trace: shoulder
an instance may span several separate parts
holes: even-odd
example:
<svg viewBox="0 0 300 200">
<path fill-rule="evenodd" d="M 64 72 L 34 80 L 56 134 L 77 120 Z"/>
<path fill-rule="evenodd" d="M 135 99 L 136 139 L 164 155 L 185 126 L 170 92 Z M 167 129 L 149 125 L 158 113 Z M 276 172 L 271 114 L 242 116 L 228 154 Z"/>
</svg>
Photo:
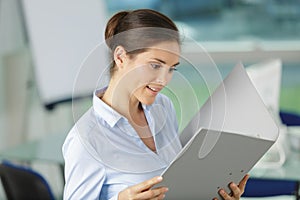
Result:
<svg viewBox="0 0 300 200">
<path fill-rule="evenodd" d="M 97 124 L 97 120 L 95 116 L 95 114 L 93 108 L 90 108 L 75 124 L 72 129 L 74 130 L 86 132 L 90 132 L 95 126 Z"/>
<path fill-rule="evenodd" d="M 159 93 L 157 96 L 157 97 L 154 103 L 153 107 L 157 107 L 157 105 L 159 105 L 158 107 L 162 107 L 162 111 L 163 110 L 169 115 L 177 115 L 175 114 L 176 112 L 175 108 L 173 104 L 173 103 L 169 97 L 164 94 Z"/>
<path fill-rule="evenodd" d="M 154 104 L 159 104 L 167 106 L 167 105 L 169 106 L 173 106 L 172 102 L 169 97 L 168 98 L 165 94 L 159 93 L 157 96 L 155 101 Z"/>
<path fill-rule="evenodd" d="M 64 142 L 62 149 L 65 159 L 68 154 L 77 155 L 78 158 L 83 157 L 89 156 L 92 160 L 93 158 L 93 154 L 91 154 L 90 150 L 86 148 L 86 144 L 84 144 L 82 140 L 82 136 L 83 134 L 87 136 L 88 137 L 93 130 L 97 127 L 96 120 L 95 115 L 94 117 L 93 109 L 89 109 L 75 124 L 69 132 Z"/>
</svg>

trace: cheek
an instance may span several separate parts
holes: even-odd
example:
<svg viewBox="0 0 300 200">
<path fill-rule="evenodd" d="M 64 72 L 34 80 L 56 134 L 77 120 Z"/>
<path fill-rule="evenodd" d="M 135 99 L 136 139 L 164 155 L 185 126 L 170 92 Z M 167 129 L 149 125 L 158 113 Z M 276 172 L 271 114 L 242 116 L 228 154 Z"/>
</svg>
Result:
<svg viewBox="0 0 300 200">
<path fill-rule="evenodd" d="M 140 66 L 135 69 L 134 77 L 131 77 L 136 80 L 142 84 L 146 84 L 154 80 L 156 76 L 157 75 L 153 72 L 154 71 L 150 69 L 149 66 Z"/>
<path fill-rule="evenodd" d="M 147 67 L 143 66 L 139 66 L 141 67 L 136 67 L 128 72 L 127 73 L 124 78 L 126 79 L 126 83 L 131 89 L 132 90 L 136 90 L 142 87 L 143 87 L 153 80 L 155 77 L 155 75 L 148 70 Z"/>
<path fill-rule="evenodd" d="M 174 71 L 173 73 L 169 73 L 167 76 L 166 81 L 167 84 L 172 80 L 173 76 Z"/>
</svg>

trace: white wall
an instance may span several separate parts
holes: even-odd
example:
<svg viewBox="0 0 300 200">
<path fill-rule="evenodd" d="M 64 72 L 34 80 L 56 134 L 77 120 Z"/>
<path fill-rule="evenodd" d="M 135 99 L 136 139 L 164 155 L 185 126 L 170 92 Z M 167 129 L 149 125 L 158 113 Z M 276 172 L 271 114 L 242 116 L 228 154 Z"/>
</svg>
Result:
<svg viewBox="0 0 300 200">
<path fill-rule="evenodd" d="M 71 104 L 66 104 L 59 106 L 52 112 L 45 110 L 40 101 L 34 80 L 34 75 L 32 69 L 31 54 L 25 42 L 24 32 L 22 24 L 21 16 L 18 9 L 17 0 L 0 0 L 0 151 L 26 141 L 33 140 L 43 137 L 50 134 L 66 134 L 69 130 L 73 123 L 71 108 Z M 45 163 L 36 162 L 33 166 L 37 171 L 39 171 L 46 177 L 55 193 L 60 195 L 62 191 L 63 185 L 60 172 L 57 166 Z M 3 189 L 0 183 L 0 199 L 4 199 Z M 28 87 L 30 80 L 32 85 Z"/>
<path fill-rule="evenodd" d="M 1 148 L 4 144 L 3 138 L 5 133 L 5 129 L 4 116 L 4 107 L 3 96 L 2 94 L 4 93 L 4 89 L 3 72 L 3 67 L 2 60 L 0 57 L 0 95 L 1 93 L 0 98 L 0 150 Z"/>
</svg>

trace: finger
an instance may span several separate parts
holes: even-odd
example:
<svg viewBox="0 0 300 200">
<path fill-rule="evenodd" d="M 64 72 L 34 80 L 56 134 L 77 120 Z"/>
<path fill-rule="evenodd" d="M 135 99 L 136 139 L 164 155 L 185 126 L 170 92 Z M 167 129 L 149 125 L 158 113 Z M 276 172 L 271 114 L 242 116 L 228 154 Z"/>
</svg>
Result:
<svg viewBox="0 0 300 200">
<path fill-rule="evenodd" d="M 163 196 L 168 190 L 169 189 L 165 187 L 161 187 L 159 188 L 151 189 L 138 194 L 136 196 L 137 199 L 157 199 L 160 197 L 158 196 Z"/>
<path fill-rule="evenodd" d="M 228 198 L 228 200 L 232 197 L 227 193 L 226 193 L 224 189 L 221 189 L 219 192 L 219 193 L 223 198 L 223 199 L 227 200 Z"/>
<path fill-rule="evenodd" d="M 162 195 L 159 195 L 157 199 L 160 200 L 164 199 L 166 195 L 164 194 L 160 194 Z"/>
<path fill-rule="evenodd" d="M 164 194 L 163 194 L 159 195 L 159 196 L 152 199 L 150 200 L 160 200 L 164 199 L 166 195 Z"/>
<path fill-rule="evenodd" d="M 149 189 L 154 186 L 154 185 L 159 183 L 161 182 L 163 178 L 161 176 L 157 176 L 155 177 L 150 179 L 134 186 L 133 189 L 136 193 L 140 193 L 141 192 Z"/>
<path fill-rule="evenodd" d="M 250 176 L 249 174 L 246 174 L 242 180 L 240 182 L 238 188 L 239 186 L 239 188 L 242 192 L 243 193 L 244 193 L 245 187 L 248 180 Z"/>
<path fill-rule="evenodd" d="M 231 193 L 233 197 L 238 198 L 242 195 L 242 193 L 240 189 L 235 183 L 231 183 L 230 186 L 230 190 L 231 188 L 232 193 Z"/>
</svg>

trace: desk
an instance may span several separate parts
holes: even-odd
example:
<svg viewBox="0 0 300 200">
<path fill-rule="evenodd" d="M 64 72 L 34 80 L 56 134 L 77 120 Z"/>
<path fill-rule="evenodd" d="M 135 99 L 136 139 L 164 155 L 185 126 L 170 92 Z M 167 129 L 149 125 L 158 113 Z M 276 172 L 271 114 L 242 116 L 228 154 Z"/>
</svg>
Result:
<svg viewBox="0 0 300 200">
<path fill-rule="evenodd" d="M 61 149 L 66 136 L 66 134 L 53 134 L 41 139 L 33 141 L 30 141 L 5 150 L 0 152 L 0 159 L 16 160 L 23 161 L 38 161 L 36 160 L 43 161 L 57 163 L 63 165 L 64 161 Z"/>
<path fill-rule="evenodd" d="M 262 197 L 267 196 L 272 197 L 269 199 L 273 199 L 274 195 L 288 195 L 289 199 L 294 200 L 300 200 L 299 190 L 300 178 L 299 168 L 300 166 L 300 152 L 291 151 L 287 156 L 287 159 L 283 166 L 275 168 L 253 168 L 250 172 L 252 179 L 249 180 L 248 186 L 245 191 L 244 196 L 253 198 L 254 197 Z"/>
<path fill-rule="evenodd" d="M 56 163 L 60 165 L 63 171 L 64 161 L 61 150 L 66 134 L 54 134 L 46 137 L 42 139 L 35 141 L 28 142 L 7 150 L 0 152 L 0 159 L 16 160 L 29 162 L 34 161 L 40 161 Z M 250 171 L 250 175 L 253 177 L 262 178 L 279 179 L 300 180 L 300 152 L 291 151 L 284 165 L 278 168 L 255 168 Z"/>
<path fill-rule="evenodd" d="M 296 180 L 300 181 L 300 152 L 292 151 L 288 155 L 287 159 L 283 165 L 283 166 L 276 168 L 254 168 L 250 171 L 250 175 L 254 177 L 261 178 L 280 179 L 292 180 Z"/>
</svg>

